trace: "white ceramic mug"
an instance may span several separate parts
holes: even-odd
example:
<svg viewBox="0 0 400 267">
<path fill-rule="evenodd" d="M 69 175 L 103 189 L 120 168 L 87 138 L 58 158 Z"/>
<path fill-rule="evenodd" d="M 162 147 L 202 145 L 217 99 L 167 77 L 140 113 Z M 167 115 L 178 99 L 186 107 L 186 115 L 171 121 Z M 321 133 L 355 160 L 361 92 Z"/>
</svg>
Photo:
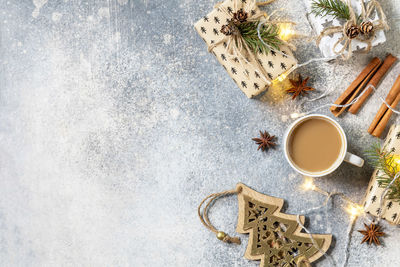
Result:
<svg viewBox="0 0 400 267">
<path fill-rule="evenodd" d="M 313 114 L 311 115 L 305 116 L 298 119 L 289 127 L 285 135 L 284 142 L 284 146 L 285 156 L 291 167 L 298 172 L 306 176 L 315 177 L 319 177 L 327 175 L 331 173 L 337 169 L 341 165 L 343 161 L 345 161 L 359 167 L 362 167 L 364 163 L 363 159 L 357 156 L 347 152 L 347 141 L 345 133 L 341 126 L 334 120 L 327 116 L 318 114 Z M 334 163 L 327 169 L 322 171 L 316 172 L 309 172 L 298 167 L 291 159 L 289 152 L 289 141 L 294 129 L 301 123 L 312 118 L 316 118 L 323 119 L 327 121 L 333 125 L 338 131 L 340 135 L 341 139 L 342 146 L 339 155 Z"/>
</svg>

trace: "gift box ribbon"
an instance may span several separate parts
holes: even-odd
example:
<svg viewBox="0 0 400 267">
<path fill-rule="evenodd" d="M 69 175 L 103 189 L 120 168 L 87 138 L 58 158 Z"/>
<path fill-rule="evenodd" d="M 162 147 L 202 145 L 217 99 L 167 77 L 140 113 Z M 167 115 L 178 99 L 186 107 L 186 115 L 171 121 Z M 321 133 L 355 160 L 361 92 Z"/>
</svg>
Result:
<svg viewBox="0 0 400 267">
<path fill-rule="evenodd" d="M 362 13 L 358 19 L 355 13 L 350 0 L 347 0 L 347 5 L 349 8 L 350 15 L 350 19 L 342 26 L 334 26 L 328 27 L 323 30 L 318 37 L 316 41 L 318 47 L 323 37 L 337 33 L 343 33 L 342 37 L 336 42 L 332 49 L 334 53 L 338 55 L 342 55 L 343 59 L 349 59 L 352 55 L 352 47 L 351 45 L 353 38 L 368 45 L 363 52 L 367 53 L 372 49 L 372 42 L 375 37 L 375 32 L 382 29 L 388 30 L 389 28 L 386 17 L 381 6 L 379 2 L 375 0 L 371 0 L 365 8 L 364 1 L 361 1 Z M 347 31 L 352 27 L 356 26 L 359 19 L 364 22 L 368 22 L 370 17 L 374 9 L 378 11 L 380 19 L 376 21 L 373 26 L 373 30 L 366 38 L 354 37 L 348 36 Z M 338 51 L 336 50 L 337 46 L 343 42 L 344 41 L 343 47 Z M 347 48 L 347 54 L 345 55 L 343 54 Z"/>
<path fill-rule="evenodd" d="M 214 48 L 224 42 L 225 53 L 229 58 L 238 60 L 240 65 L 244 68 L 244 64 L 248 64 L 253 67 L 265 82 L 270 83 L 270 79 L 267 78 L 268 74 L 260 62 L 256 58 L 244 39 L 240 34 L 235 34 L 227 35 L 223 34 L 213 43 L 208 46 L 208 51 L 212 52 Z M 271 23 L 275 25 L 279 23 L 288 23 L 295 24 L 294 22 L 288 21 L 281 21 L 279 20 L 269 21 L 270 16 L 268 16 L 264 13 L 254 11 L 256 6 L 261 6 L 269 4 L 276 0 L 271 0 L 257 3 L 255 0 L 247 1 L 237 0 L 233 0 L 233 10 L 229 10 L 220 3 L 216 5 L 216 8 L 226 14 L 229 18 L 233 19 L 234 10 L 237 11 L 242 10 L 248 14 L 247 22 L 259 22 L 257 30 L 260 41 L 271 50 L 275 50 L 263 41 L 260 35 L 260 26 L 267 22 Z M 280 40 L 281 43 L 295 50 L 294 45 L 290 44 L 283 40 Z M 291 56 L 286 54 L 282 53 L 286 57 Z M 265 19 L 261 22 L 262 17 Z"/>
</svg>

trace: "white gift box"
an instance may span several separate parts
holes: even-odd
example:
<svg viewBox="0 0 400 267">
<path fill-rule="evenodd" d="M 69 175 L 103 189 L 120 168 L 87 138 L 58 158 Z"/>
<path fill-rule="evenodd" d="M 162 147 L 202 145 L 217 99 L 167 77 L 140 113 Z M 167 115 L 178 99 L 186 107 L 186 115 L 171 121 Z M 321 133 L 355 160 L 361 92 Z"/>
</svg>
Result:
<svg viewBox="0 0 400 267">
<path fill-rule="evenodd" d="M 315 15 L 311 13 L 311 8 L 312 0 L 305 0 L 308 13 L 307 17 L 310 24 L 318 37 L 325 28 L 335 26 L 342 26 L 345 22 L 337 19 L 330 15 L 328 15 L 323 17 Z M 325 36 L 321 40 L 319 47 L 324 57 L 335 57 L 339 55 L 333 51 L 333 47 L 337 42 L 344 34 L 340 32 Z M 372 46 L 376 46 L 385 42 L 386 40 L 385 34 L 383 30 L 380 30 L 375 33 L 375 37 L 372 42 Z M 368 45 L 353 38 L 351 45 L 352 51 L 364 50 Z M 352 6 L 356 14 L 361 14 L 362 9 L 360 1 L 356 0 L 351 0 Z M 373 22 L 379 20 L 378 14 L 376 10 L 370 15 L 370 20 Z M 343 47 L 342 42 L 335 47 L 336 52 L 340 51 Z M 368 2 L 364 3 L 367 4 Z"/>
</svg>

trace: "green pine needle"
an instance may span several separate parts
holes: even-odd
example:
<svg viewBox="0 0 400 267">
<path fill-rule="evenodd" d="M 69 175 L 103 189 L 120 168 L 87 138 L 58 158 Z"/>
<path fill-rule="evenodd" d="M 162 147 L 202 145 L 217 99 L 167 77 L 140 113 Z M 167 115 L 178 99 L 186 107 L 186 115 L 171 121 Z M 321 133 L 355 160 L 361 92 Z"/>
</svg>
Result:
<svg viewBox="0 0 400 267">
<path fill-rule="evenodd" d="M 377 176 L 377 180 L 380 187 L 386 188 L 394 178 L 397 172 L 400 171 L 400 167 L 394 161 L 394 157 L 393 153 L 387 152 L 384 151 L 379 144 L 375 144 L 370 150 L 366 151 L 366 154 L 372 166 L 379 171 L 382 175 Z M 395 201 L 400 201 L 400 182 L 396 181 L 390 187 L 386 196 L 386 198 Z"/>
<path fill-rule="evenodd" d="M 350 13 L 349 8 L 346 3 L 340 0 L 313 0 L 311 7 L 312 11 L 310 12 L 317 16 L 326 17 L 324 16 L 331 15 L 339 19 L 349 20 L 350 18 Z"/>
<path fill-rule="evenodd" d="M 262 43 L 259 38 L 257 32 L 258 22 L 245 22 L 238 25 L 238 28 L 240 32 L 242 37 L 251 50 L 255 53 L 263 53 L 267 54 L 270 52 L 270 48 Z M 278 26 L 270 24 L 263 24 L 260 29 L 261 33 L 261 37 L 266 44 L 277 50 L 280 50 L 279 46 L 283 43 L 279 38 L 279 30 Z"/>
</svg>

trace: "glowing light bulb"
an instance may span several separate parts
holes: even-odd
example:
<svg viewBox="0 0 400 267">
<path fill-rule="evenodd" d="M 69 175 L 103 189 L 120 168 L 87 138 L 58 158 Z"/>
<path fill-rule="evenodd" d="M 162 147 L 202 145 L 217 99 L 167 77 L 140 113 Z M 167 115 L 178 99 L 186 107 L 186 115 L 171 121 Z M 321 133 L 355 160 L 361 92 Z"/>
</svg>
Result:
<svg viewBox="0 0 400 267">
<path fill-rule="evenodd" d="M 283 73 L 283 74 L 277 77 L 276 79 L 278 82 L 282 82 L 287 78 L 287 74 L 285 73 Z"/>
<path fill-rule="evenodd" d="M 385 163 L 392 168 L 394 173 L 396 173 L 400 171 L 400 155 L 393 155 L 392 157 L 388 158 L 387 162 Z"/>
<path fill-rule="evenodd" d="M 395 166 L 397 171 L 399 170 L 400 166 L 400 155 L 393 155 L 393 163 L 397 166 Z"/>
<path fill-rule="evenodd" d="M 316 186 L 313 183 L 313 179 L 309 177 L 306 177 L 303 185 L 301 186 L 306 190 L 315 190 Z"/>
<path fill-rule="evenodd" d="M 280 24 L 279 29 L 279 35 L 280 39 L 281 39 L 285 41 L 289 40 L 294 34 L 294 32 L 291 28 L 291 24 L 289 23 L 282 23 L 284 24 Z"/>
<path fill-rule="evenodd" d="M 353 219 L 360 215 L 364 212 L 364 210 L 362 206 L 355 204 L 351 204 L 353 205 L 348 206 L 346 210 L 350 215 Z"/>
</svg>

